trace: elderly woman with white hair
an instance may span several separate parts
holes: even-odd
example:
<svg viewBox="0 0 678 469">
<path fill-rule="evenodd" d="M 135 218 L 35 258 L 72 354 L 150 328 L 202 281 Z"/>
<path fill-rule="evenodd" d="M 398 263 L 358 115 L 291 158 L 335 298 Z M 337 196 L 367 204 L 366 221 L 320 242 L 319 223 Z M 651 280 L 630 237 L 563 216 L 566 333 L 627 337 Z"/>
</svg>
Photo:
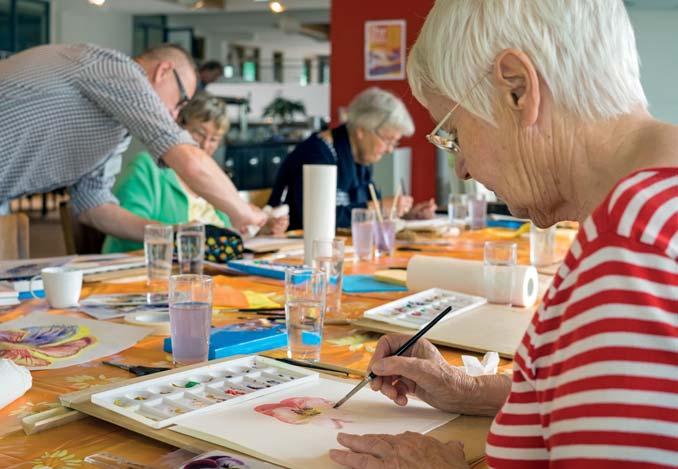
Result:
<svg viewBox="0 0 678 469">
<path fill-rule="evenodd" d="M 303 164 L 324 164 L 337 166 L 336 227 L 351 227 L 351 209 L 368 207 L 370 201 L 369 184 L 373 182 L 372 165 L 380 161 L 384 154 L 397 148 L 401 136 L 411 136 L 414 132 L 414 125 L 411 117 L 402 101 L 389 92 L 373 87 L 364 91 L 354 98 L 348 109 L 347 123 L 333 129 L 315 134 L 300 144 L 289 154 L 280 167 L 269 202 L 274 207 L 286 202 L 290 208 L 290 229 L 303 228 Z M 432 218 L 436 208 L 433 200 L 414 205 L 411 196 L 399 197 L 396 214 L 408 218 Z M 389 210 L 392 203 L 392 199 L 384 200 L 385 209 Z M 282 199 L 287 188 L 286 199 Z"/>
<path fill-rule="evenodd" d="M 457 175 L 477 180 L 501 195 L 514 213 L 544 228 L 564 219 L 578 219 L 582 227 L 516 352 L 512 375 L 470 377 L 447 363 L 433 345 L 422 340 L 404 357 L 390 357 L 406 338 L 386 335 L 379 343 L 369 367 L 377 376 L 371 387 L 404 406 L 411 394 L 442 410 L 472 415 L 496 415 L 486 445 L 489 465 L 497 468 L 596 467 L 677 467 L 678 448 L 678 127 L 655 120 L 649 113 L 639 76 L 639 61 L 632 28 L 622 0 L 437 0 L 410 55 L 408 71 L 411 88 L 438 124 L 428 140 L 455 155 Z M 337 463 L 356 468 L 417 467 L 466 467 L 462 445 L 409 433 L 397 436 L 340 434 L 338 439 L 349 451 L 333 450 L 331 456 Z"/>
</svg>

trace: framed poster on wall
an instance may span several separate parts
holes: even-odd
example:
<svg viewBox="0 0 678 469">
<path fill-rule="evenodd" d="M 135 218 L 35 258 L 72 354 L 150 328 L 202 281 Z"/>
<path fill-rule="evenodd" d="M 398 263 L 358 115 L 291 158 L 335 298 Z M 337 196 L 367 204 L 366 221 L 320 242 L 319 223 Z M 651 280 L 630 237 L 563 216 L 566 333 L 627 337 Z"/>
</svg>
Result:
<svg viewBox="0 0 678 469">
<path fill-rule="evenodd" d="M 406 44 L 406 20 L 380 20 L 378 21 L 366 21 L 365 26 L 365 80 L 402 80 L 405 76 Z"/>
</svg>

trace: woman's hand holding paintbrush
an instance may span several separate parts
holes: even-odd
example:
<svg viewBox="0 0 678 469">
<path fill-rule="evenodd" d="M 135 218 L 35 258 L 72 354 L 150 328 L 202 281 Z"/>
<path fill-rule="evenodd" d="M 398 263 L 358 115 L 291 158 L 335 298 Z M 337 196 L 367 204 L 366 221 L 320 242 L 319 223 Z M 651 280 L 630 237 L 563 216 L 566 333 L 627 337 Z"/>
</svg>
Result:
<svg viewBox="0 0 678 469">
<path fill-rule="evenodd" d="M 393 356 L 394 352 L 410 339 L 410 335 L 384 335 L 379 341 L 368 367 L 376 376 L 370 383 L 372 390 L 380 392 L 397 404 L 403 406 L 407 404 L 409 395 L 414 395 L 431 406 L 447 412 L 475 415 L 495 415 L 503 403 L 511 384 L 510 378 L 497 375 L 471 377 L 461 369 L 449 364 L 434 345 L 425 339 L 420 339 L 406 352 L 399 356 Z"/>
</svg>

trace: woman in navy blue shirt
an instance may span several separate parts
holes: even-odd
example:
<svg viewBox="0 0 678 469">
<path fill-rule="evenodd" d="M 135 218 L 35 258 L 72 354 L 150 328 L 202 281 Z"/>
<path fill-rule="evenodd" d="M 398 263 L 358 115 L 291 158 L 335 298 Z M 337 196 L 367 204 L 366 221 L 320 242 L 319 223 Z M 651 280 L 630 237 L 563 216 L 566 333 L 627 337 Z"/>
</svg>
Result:
<svg viewBox="0 0 678 469">
<path fill-rule="evenodd" d="M 303 164 L 333 164 L 337 166 L 336 227 L 351 227 L 351 209 L 367 207 L 370 203 L 369 184 L 374 183 L 372 164 L 379 162 L 385 153 L 393 152 L 402 136 L 411 136 L 414 132 L 414 125 L 411 117 L 402 101 L 389 92 L 373 87 L 361 92 L 350 104 L 346 123 L 333 129 L 314 134 L 295 148 L 284 160 L 278 172 L 269 203 L 274 207 L 286 202 L 290 208 L 290 229 L 303 228 Z M 396 211 L 398 216 L 408 218 L 432 218 L 435 211 L 435 202 L 431 200 L 413 206 L 412 197 L 400 197 Z M 385 212 L 390 211 L 391 200 L 384 200 Z M 285 200 L 280 200 L 286 187 L 287 193 Z"/>
</svg>

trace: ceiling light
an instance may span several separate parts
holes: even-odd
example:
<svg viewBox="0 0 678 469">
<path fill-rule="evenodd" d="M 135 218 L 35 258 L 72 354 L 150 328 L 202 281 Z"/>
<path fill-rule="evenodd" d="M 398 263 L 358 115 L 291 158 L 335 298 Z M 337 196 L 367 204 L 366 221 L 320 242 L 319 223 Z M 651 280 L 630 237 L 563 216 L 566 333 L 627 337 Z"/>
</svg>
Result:
<svg viewBox="0 0 678 469">
<path fill-rule="evenodd" d="M 281 13 L 285 11 L 285 8 L 283 4 L 279 1 L 273 1 L 269 2 L 269 7 L 272 12 L 277 13 Z"/>
<path fill-rule="evenodd" d="M 96 6 L 103 6 L 106 0 L 88 0 L 89 3 Z"/>
</svg>

